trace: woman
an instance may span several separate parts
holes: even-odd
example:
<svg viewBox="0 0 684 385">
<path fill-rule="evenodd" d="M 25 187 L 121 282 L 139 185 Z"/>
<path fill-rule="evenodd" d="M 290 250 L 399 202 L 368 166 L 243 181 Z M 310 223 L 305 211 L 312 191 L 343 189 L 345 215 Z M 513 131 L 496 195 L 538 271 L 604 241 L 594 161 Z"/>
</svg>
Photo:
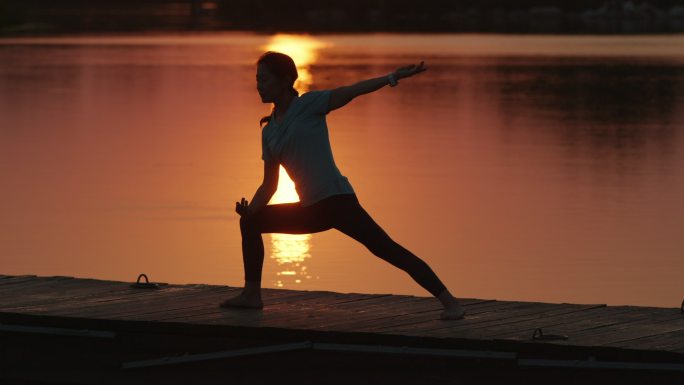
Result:
<svg viewBox="0 0 684 385">
<path fill-rule="evenodd" d="M 366 246 L 372 253 L 406 272 L 419 284 L 440 300 L 444 307 L 440 319 L 462 319 L 466 313 L 426 263 L 391 239 L 361 206 L 348 179 L 341 174 L 333 160 L 325 118 L 326 114 L 347 104 L 356 97 L 379 89 L 387 85 L 396 86 L 397 80 L 415 75 L 426 70 L 423 64 L 402 67 L 388 75 L 329 90 L 312 91 L 299 96 L 293 85 L 298 76 L 294 61 L 288 55 L 268 51 L 257 60 L 257 88 L 263 103 L 274 103 L 272 114 L 263 118 L 260 123 L 268 122 L 262 131 L 262 158 L 264 162 L 264 179 L 250 203 L 243 197 L 241 202 L 236 202 L 236 212 L 241 216 L 240 221 L 245 279 L 245 287 L 240 294 L 221 303 L 221 307 L 263 308 L 260 294 L 264 249 L 261 233 L 313 233 L 335 228 Z M 266 205 L 277 189 L 280 163 L 284 166 L 294 183 L 300 199 L 297 203 Z"/>
</svg>

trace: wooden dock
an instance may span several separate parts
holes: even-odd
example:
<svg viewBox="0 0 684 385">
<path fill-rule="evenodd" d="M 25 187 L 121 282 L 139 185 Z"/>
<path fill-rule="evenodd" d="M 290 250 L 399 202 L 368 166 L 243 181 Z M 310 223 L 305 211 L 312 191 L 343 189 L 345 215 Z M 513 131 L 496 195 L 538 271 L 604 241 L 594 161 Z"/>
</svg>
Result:
<svg viewBox="0 0 684 385">
<path fill-rule="evenodd" d="M 224 309 L 217 306 L 221 301 L 239 291 L 236 287 L 200 284 L 159 284 L 157 288 L 135 288 L 132 283 L 62 276 L 0 275 L 0 334 L 5 342 L 13 340 L 16 351 L 22 351 L 24 345 L 54 338 L 89 349 L 80 359 L 97 356 L 95 345 L 114 356 L 105 366 L 118 373 L 129 373 L 146 368 L 179 366 L 249 357 L 289 357 L 296 352 L 313 360 L 326 354 L 336 354 L 340 357 L 380 357 L 392 366 L 403 360 L 410 362 L 441 362 L 446 368 L 465 361 L 512 368 L 626 371 L 632 379 L 637 372 L 663 373 L 668 379 L 684 379 L 684 316 L 679 308 L 667 308 L 582 304 L 499 301 L 491 299 L 462 299 L 468 315 L 462 321 L 440 321 L 441 304 L 434 298 L 402 295 L 263 289 L 264 310 Z M 23 359 L 4 348 L 2 373 L 20 379 Z M 73 349 L 59 356 L 78 353 Z"/>
</svg>

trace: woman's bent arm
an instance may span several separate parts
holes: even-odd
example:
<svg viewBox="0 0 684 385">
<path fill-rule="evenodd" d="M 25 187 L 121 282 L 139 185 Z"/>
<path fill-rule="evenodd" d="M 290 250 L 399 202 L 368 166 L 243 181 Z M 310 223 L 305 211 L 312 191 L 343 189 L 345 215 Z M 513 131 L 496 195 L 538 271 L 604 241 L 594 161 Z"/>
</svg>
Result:
<svg viewBox="0 0 684 385">
<path fill-rule="evenodd" d="M 248 214 L 255 213 L 265 206 L 266 206 L 277 189 L 279 177 L 279 172 L 280 166 L 278 162 L 270 160 L 264 162 L 264 176 L 262 184 L 257 190 L 251 202 L 248 206 Z"/>
<path fill-rule="evenodd" d="M 249 215 L 253 214 L 259 211 L 267 205 L 276 190 L 269 188 L 262 184 L 259 187 L 255 193 L 254 196 L 248 206 L 247 213 Z"/>
</svg>

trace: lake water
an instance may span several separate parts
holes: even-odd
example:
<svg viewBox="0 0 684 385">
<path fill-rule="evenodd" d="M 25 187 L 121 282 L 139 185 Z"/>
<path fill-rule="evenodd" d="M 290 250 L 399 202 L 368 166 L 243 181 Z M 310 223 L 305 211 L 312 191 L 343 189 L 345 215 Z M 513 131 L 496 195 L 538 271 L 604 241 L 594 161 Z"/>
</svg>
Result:
<svg viewBox="0 0 684 385">
<path fill-rule="evenodd" d="M 267 49 L 288 52 L 300 66 L 299 91 L 327 89 L 386 74 L 400 66 L 425 61 L 429 71 L 357 99 L 327 116 L 337 165 L 354 187 L 363 206 L 394 239 L 426 261 L 456 296 L 507 300 L 648 305 L 679 307 L 684 288 L 684 36 L 630 36 L 626 37 L 366 34 L 358 35 L 265 35 L 241 33 L 99 36 L 0 39 L 0 274 L 63 275 L 133 281 L 142 271 L 156 282 L 243 285 L 243 274 L 239 226 L 234 201 L 252 196 L 262 179 L 259 119 L 272 107 L 261 103 L 255 87 L 255 60 Z M 264 287 L 430 296 L 405 273 L 382 261 L 351 239 L 334 230 L 310 235 L 265 234 Z M 296 199 L 291 185 L 283 182 L 273 202 Z"/>
</svg>

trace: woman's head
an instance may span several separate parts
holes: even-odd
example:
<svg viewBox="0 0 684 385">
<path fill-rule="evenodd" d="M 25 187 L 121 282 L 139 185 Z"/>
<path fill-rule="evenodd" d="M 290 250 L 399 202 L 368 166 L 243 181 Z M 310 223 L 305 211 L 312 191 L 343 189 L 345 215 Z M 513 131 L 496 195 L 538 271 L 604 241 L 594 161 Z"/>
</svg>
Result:
<svg viewBox="0 0 684 385">
<path fill-rule="evenodd" d="M 285 92 L 291 92 L 298 96 L 298 92 L 294 88 L 294 83 L 298 77 L 297 69 L 293 60 L 290 56 L 278 52 L 268 51 L 261 55 L 257 62 L 257 89 L 264 103 L 273 102 L 275 98 Z"/>
</svg>

